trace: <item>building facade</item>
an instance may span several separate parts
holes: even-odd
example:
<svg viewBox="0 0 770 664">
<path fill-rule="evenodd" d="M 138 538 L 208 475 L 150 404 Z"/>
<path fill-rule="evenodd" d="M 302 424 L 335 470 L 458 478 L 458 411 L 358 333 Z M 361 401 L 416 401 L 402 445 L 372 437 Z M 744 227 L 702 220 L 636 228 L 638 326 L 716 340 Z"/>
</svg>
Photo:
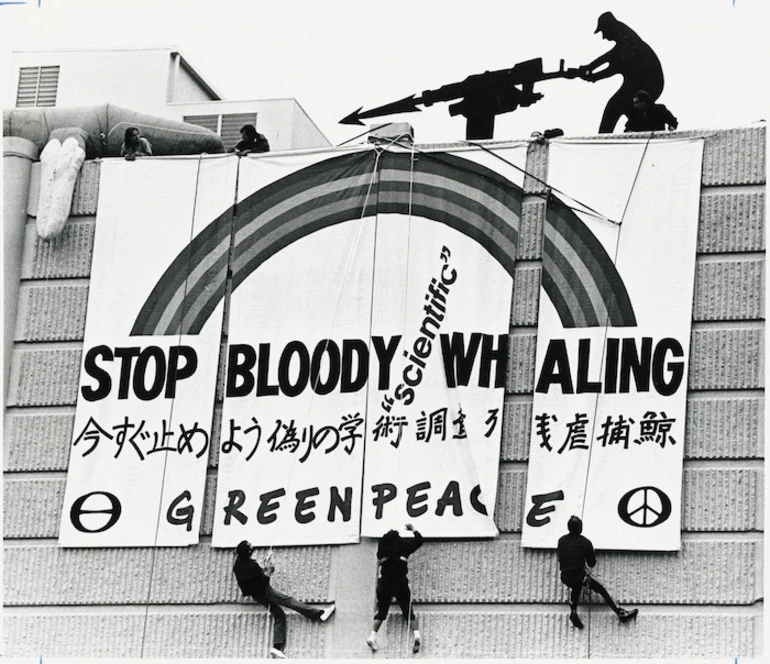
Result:
<svg viewBox="0 0 770 664">
<path fill-rule="evenodd" d="M 548 170 L 549 143 L 531 143 L 528 148 L 524 197 L 510 320 L 504 419 L 495 519 L 500 535 L 492 540 L 428 541 L 412 560 L 410 575 L 423 638 L 422 658 L 606 658 L 761 657 L 763 650 L 764 335 L 766 132 L 763 126 L 675 135 L 704 137 L 683 477 L 682 548 L 677 552 L 600 552 L 597 571 L 620 603 L 641 609 L 636 622 L 622 626 L 600 601 L 584 608 L 585 630 L 573 630 L 567 618 L 567 589 L 560 583 L 554 551 L 521 548 L 521 540 L 534 383 L 535 350 Z M 59 239 L 46 244 L 35 235 L 35 157 L 5 147 L 4 162 L 20 212 L 4 217 L 23 235 L 4 422 L 4 654 L 10 656 L 171 657 L 267 657 L 271 619 L 264 609 L 241 597 L 231 571 L 233 553 L 210 546 L 220 441 L 210 444 L 200 545 L 184 548 L 62 549 L 57 543 L 74 422 L 99 194 L 100 162 L 84 163 L 65 230 Z M 373 613 L 376 540 L 363 539 L 360 544 L 293 547 L 276 550 L 276 585 L 311 603 L 337 602 L 337 614 L 324 626 L 290 615 L 288 656 L 306 658 L 361 658 L 371 656 L 365 642 Z M 378 659 L 411 657 L 411 642 L 395 606 L 383 629 Z M 221 419 L 221 384 L 215 409 L 215 432 Z"/>
</svg>

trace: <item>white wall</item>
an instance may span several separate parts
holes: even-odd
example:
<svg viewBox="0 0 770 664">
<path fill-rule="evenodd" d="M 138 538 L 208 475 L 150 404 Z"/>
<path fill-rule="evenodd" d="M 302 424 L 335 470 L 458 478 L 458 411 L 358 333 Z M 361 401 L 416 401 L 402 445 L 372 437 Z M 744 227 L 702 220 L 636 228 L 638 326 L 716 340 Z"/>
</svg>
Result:
<svg viewBox="0 0 770 664">
<path fill-rule="evenodd" d="M 15 107 L 19 67 L 60 65 L 59 82 L 56 101 L 56 107 L 85 106 L 107 102 L 144 112 L 156 113 L 165 106 L 169 59 L 169 49 L 145 49 L 143 50 L 57 51 L 19 52 L 12 54 L 11 97 L 6 100 L 5 107 Z"/>
<path fill-rule="evenodd" d="M 287 99 L 238 101 L 225 101 L 198 103 L 172 104 L 168 106 L 168 116 L 172 119 L 183 120 L 184 116 L 193 115 L 257 112 L 257 130 L 268 138 L 272 151 L 330 146 L 329 141 L 304 112 L 294 98 Z"/>
<path fill-rule="evenodd" d="M 200 86 L 184 67 L 180 65 L 178 69 L 175 86 L 173 92 L 173 102 L 181 103 L 204 102 L 212 100 L 209 94 L 205 91 Z"/>
<path fill-rule="evenodd" d="M 8 109 L 15 106 L 20 67 L 60 65 L 56 107 L 85 106 L 109 102 L 135 110 L 166 116 L 167 95 L 171 92 L 175 100 L 194 102 L 208 100 L 209 96 L 183 67 L 178 68 L 174 91 L 169 91 L 169 84 L 175 80 L 170 71 L 174 61 L 171 56 L 172 48 L 148 49 L 82 50 L 54 51 L 14 52 L 11 59 L 11 70 L 3 106 Z"/>
</svg>

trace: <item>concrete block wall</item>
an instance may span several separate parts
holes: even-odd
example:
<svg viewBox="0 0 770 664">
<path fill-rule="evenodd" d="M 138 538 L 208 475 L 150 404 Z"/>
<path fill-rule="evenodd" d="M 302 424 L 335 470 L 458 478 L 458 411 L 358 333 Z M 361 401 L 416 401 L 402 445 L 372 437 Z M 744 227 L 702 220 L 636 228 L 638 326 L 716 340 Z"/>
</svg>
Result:
<svg viewBox="0 0 770 664">
<path fill-rule="evenodd" d="M 496 517 L 501 536 L 492 541 L 430 541 L 412 558 L 411 579 L 423 640 L 422 658 L 587 658 L 760 657 L 762 653 L 764 440 L 765 126 L 722 131 L 677 133 L 705 137 L 685 449 L 682 550 L 677 553 L 601 553 L 596 571 L 621 603 L 641 608 L 637 621 L 621 626 L 600 601 L 584 611 L 585 631 L 574 630 L 567 621 L 566 590 L 559 581 L 554 553 L 520 549 L 522 508 L 526 483 L 544 211 L 543 193 L 548 161 L 548 145 L 530 144 L 523 216 L 511 315 L 511 341 Z M 64 235 L 49 245 L 37 239 L 32 215 L 27 221 L 10 378 L 4 416 L 4 656 L 176 657 L 263 658 L 269 645 L 270 622 L 263 608 L 241 598 L 230 570 L 231 553 L 210 548 L 218 458 L 216 440 L 212 441 L 200 545 L 190 548 L 65 550 L 56 547 L 76 400 L 98 195 L 99 163 L 85 164 Z M 288 655 L 305 658 L 371 658 L 365 643 L 373 611 L 376 543 L 365 539 L 357 545 L 278 549 L 275 585 L 310 603 L 338 602 L 335 617 L 323 626 L 290 616 Z M 408 633 L 395 610 L 381 631 L 381 648 L 374 659 L 412 657 Z"/>
</svg>

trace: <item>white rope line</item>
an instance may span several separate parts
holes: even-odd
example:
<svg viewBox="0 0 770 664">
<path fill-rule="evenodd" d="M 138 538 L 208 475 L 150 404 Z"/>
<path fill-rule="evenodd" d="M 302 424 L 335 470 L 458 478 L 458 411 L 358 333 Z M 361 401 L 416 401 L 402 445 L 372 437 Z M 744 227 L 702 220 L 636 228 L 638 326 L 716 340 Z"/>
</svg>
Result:
<svg viewBox="0 0 770 664">
<path fill-rule="evenodd" d="M 168 458 L 168 451 L 163 456 L 163 467 L 156 520 L 154 538 L 151 555 L 150 578 L 145 605 L 145 613 L 143 622 L 140 652 L 140 658 L 143 658 L 146 639 L 150 602 L 154 577 L 154 568 L 158 545 L 158 540 L 162 511 L 162 504 L 165 487 L 165 483 Z M 190 261 L 191 245 L 194 234 L 200 176 L 203 155 L 200 155 L 197 161 L 196 179 L 194 192 L 194 196 L 190 227 L 190 239 L 187 246 L 187 256 L 182 304 L 182 314 L 180 328 L 178 335 L 178 342 L 181 346 L 184 321 L 188 283 L 190 271 Z M 176 395 L 173 395 L 169 407 L 169 430 L 172 424 Z"/>
<path fill-rule="evenodd" d="M 645 143 L 643 151 L 619 222 L 613 257 L 613 265 L 617 264 L 621 234 L 624 219 L 637 184 L 646 153 L 654 133 L 653 131 Z M 581 509 L 581 521 L 584 513 L 588 488 L 594 443 L 594 437 L 596 426 L 596 420 L 600 395 L 597 394 L 594 401 L 594 410 L 592 420 L 589 449 Z M 600 363 L 600 369 L 604 366 L 606 351 L 606 344 L 609 331 L 609 319 L 611 312 L 612 302 L 607 311 L 604 326 L 604 333 Z M 591 614 L 591 588 L 589 582 L 588 589 L 588 619 L 587 652 L 590 658 Z"/>
</svg>

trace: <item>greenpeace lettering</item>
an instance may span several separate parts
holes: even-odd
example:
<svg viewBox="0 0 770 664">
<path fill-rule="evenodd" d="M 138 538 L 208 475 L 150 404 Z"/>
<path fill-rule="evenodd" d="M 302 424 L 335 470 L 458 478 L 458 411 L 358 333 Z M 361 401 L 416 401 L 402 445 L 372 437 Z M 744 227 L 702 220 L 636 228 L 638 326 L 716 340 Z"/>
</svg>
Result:
<svg viewBox="0 0 770 664">
<path fill-rule="evenodd" d="M 639 341 L 633 338 L 607 338 L 604 350 L 604 373 L 601 377 L 597 371 L 591 378 L 590 369 L 593 354 L 596 365 L 600 361 L 601 351 L 594 352 L 591 338 L 579 339 L 576 366 L 568 351 L 565 339 L 551 339 L 542 362 L 535 391 L 539 393 L 548 393 L 552 386 L 559 386 L 561 394 L 601 393 L 608 394 L 644 393 L 653 390 L 663 396 L 670 396 L 678 391 L 684 376 L 685 355 L 681 342 L 671 337 L 664 338 L 653 345 L 653 337 L 644 337 Z"/>
<path fill-rule="evenodd" d="M 293 497 L 286 498 L 288 492 L 282 488 L 260 493 L 249 507 L 244 507 L 249 501 L 249 497 L 243 489 L 230 489 L 227 495 L 228 503 L 224 505 L 221 523 L 225 526 L 230 525 L 233 519 L 244 525 L 254 520 L 263 525 L 275 523 L 284 511 L 293 510 L 286 516 L 298 524 L 309 524 L 318 519 L 333 523 L 338 520 L 345 522 L 351 521 L 353 506 L 353 487 L 339 487 L 331 485 L 328 489 L 328 494 L 321 495 L 321 489 L 317 486 L 302 489 L 295 491 Z"/>
<path fill-rule="evenodd" d="M 487 509 L 480 499 L 481 487 L 477 484 L 469 491 L 467 496 L 464 500 L 460 485 L 457 480 L 449 480 L 440 495 L 435 491 L 430 494 L 431 482 L 425 481 L 406 487 L 406 513 L 413 518 L 419 517 L 431 510 L 439 517 L 448 516 L 462 517 L 468 506 L 485 517 L 488 513 Z M 392 483 L 379 483 L 371 486 L 372 496 L 371 502 L 375 509 L 374 518 L 378 520 L 385 518 L 385 509 L 388 504 L 396 499 L 398 494 L 398 487 Z"/>
</svg>

